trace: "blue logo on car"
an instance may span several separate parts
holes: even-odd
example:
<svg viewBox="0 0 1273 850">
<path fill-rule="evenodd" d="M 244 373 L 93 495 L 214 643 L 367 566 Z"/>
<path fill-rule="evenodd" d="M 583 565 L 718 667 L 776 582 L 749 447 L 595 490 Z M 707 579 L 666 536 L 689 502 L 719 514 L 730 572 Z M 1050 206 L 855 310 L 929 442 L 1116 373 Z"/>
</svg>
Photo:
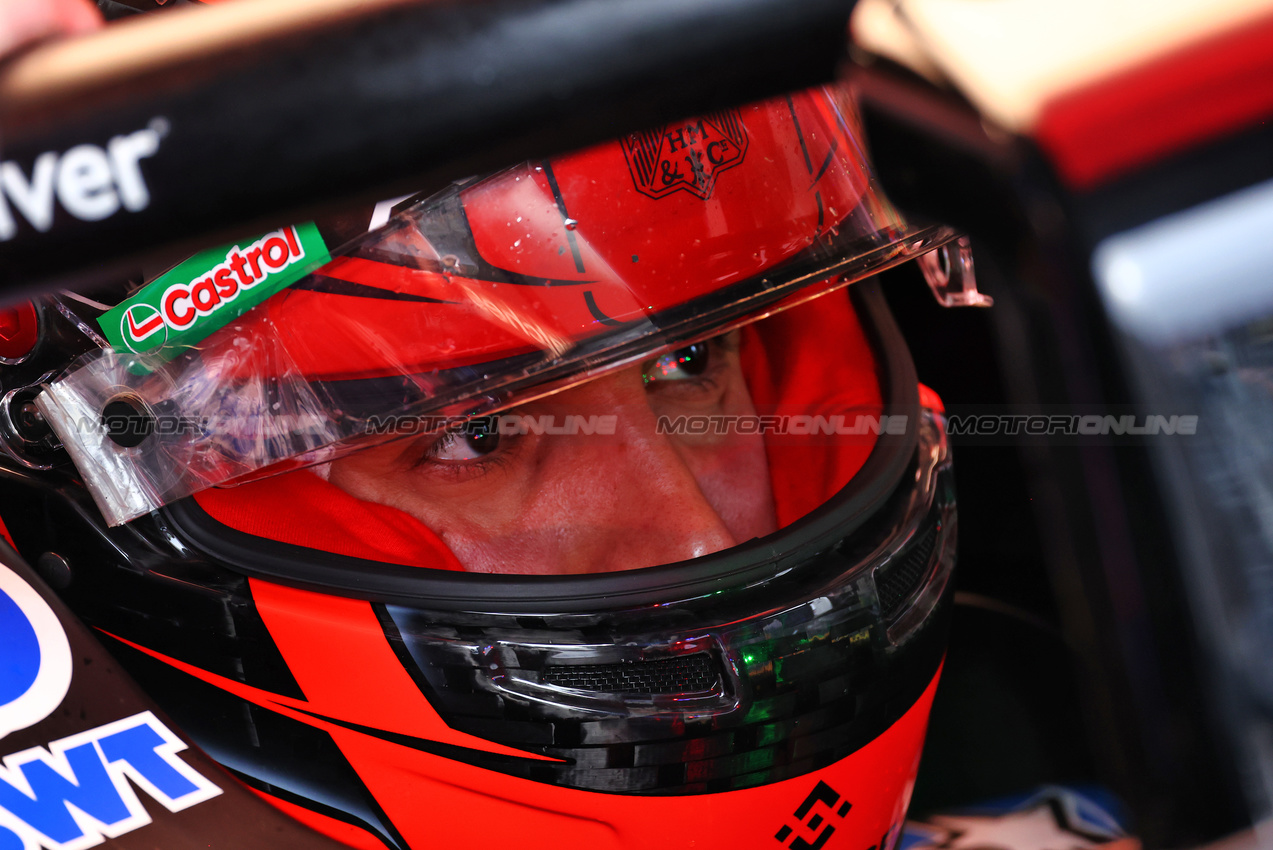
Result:
<svg viewBox="0 0 1273 850">
<path fill-rule="evenodd" d="M 40 665 L 40 655 L 38 638 L 33 627 L 16 602 L 6 594 L 0 591 L 0 643 L 5 649 L 0 661 L 0 706 L 14 702 L 30 689 L 36 680 Z"/>
<path fill-rule="evenodd" d="M 137 795 L 139 790 L 173 813 L 220 795 L 222 790 L 177 756 L 187 746 L 148 710 L 66 736 L 40 747 L 6 740 L 7 734 L 36 724 L 55 711 L 67 695 L 72 675 L 72 659 L 68 638 L 56 613 L 39 593 L 14 572 L 0 564 L 0 765 L 0 850 L 78 850 L 150 824 L 151 816 Z"/>
<path fill-rule="evenodd" d="M 71 680 L 72 664 L 69 643 L 58 617 L 38 592 L 7 567 L 0 566 L 0 655 L 0 740 L 11 732 L 35 724 L 53 712 L 65 697 Z"/>
</svg>

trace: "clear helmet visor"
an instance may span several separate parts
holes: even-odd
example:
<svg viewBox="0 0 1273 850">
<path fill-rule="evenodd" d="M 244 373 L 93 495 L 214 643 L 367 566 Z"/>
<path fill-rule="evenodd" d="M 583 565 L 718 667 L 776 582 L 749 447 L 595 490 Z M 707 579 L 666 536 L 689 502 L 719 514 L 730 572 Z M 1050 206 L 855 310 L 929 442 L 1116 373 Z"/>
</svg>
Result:
<svg viewBox="0 0 1273 850">
<path fill-rule="evenodd" d="M 590 436 L 589 451 L 617 451 L 639 400 L 650 428 L 702 427 L 692 416 L 751 416 L 756 426 L 709 423 L 709 434 L 683 434 L 682 445 L 716 442 L 728 449 L 690 459 L 720 468 L 716 486 L 728 494 L 742 478 L 761 480 L 769 463 L 759 417 L 784 414 L 772 399 L 758 398 L 746 362 L 773 345 L 754 323 L 957 239 L 947 228 L 911 228 L 885 200 L 871 177 L 840 91 L 826 89 L 703 116 L 570 155 L 522 165 L 403 206 L 385 225 L 341 246 L 327 246 L 314 226 L 293 227 L 208 252 L 134 291 L 94 319 L 103 332 L 102 344 L 47 387 L 36 403 L 67 449 L 109 524 L 118 524 L 213 487 L 309 466 L 374 502 L 393 503 L 386 464 L 451 478 L 548 436 Z M 748 536 L 778 522 L 774 507 L 748 506 L 736 497 L 732 521 Z M 957 271 L 928 259 L 928 275 L 959 283 Z"/>
</svg>

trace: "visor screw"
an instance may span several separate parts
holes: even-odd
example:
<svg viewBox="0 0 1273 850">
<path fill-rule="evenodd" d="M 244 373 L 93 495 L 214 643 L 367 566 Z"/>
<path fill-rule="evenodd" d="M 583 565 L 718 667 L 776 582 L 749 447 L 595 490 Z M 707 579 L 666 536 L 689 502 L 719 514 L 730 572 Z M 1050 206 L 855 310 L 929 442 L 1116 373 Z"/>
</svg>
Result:
<svg viewBox="0 0 1273 850">
<path fill-rule="evenodd" d="M 101 420 L 109 438 L 119 446 L 125 448 L 132 448 L 140 444 L 155 430 L 155 420 L 147 405 L 138 396 L 122 395 L 112 399 L 103 407 Z"/>
<path fill-rule="evenodd" d="M 18 424 L 21 429 L 31 432 L 43 432 L 48 430 L 43 416 L 34 401 L 26 401 L 20 405 L 18 412 Z"/>
<path fill-rule="evenodd" d="M 47 584 L 56 591 L 65 590 L 70 584 L 72 580 L 72 572 L 68 561 L 62 556 L 53 552 L 46 552 L 39 556 L 36 565 L 37 571 Z"/>
</svg>

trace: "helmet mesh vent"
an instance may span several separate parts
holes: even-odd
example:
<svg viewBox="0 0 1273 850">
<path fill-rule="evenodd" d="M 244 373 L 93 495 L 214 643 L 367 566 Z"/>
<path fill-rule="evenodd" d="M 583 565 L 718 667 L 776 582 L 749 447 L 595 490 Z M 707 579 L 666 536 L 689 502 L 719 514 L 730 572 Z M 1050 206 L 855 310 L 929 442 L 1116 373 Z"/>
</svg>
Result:
<svg viewBox="0 0 1273 850">
<path fill-rule="evenodd" d="M 933 524 L 928 527 L 920 538 L 903 554 L 893 559 L 875 571 L 875 582 L 882 615 L 885 619 L 891 618 L 917 588 L 927 573 L 937 536 L 940 524 Z"/>
<path fill-rule="evenodd" d="M 709 654 L 701 652 L 672 658 L 650 661 L 597 665 L 558 665 L 545 667 L 541 677 L 542 683 L 576 689 L 612 693 L 654 694 L 674 694 L 699 693 L 712 690 L 718 684 L 719 678 Z"/>
</svg>

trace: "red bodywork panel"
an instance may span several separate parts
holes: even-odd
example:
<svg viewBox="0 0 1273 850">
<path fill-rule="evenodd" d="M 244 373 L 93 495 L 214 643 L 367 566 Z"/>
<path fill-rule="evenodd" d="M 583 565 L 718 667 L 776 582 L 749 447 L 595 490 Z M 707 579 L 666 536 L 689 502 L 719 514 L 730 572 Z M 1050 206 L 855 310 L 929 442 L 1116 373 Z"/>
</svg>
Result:
<svg viewBox="0 0 1273 850">
<path fill-rule="evenodd" d="M 1273 14 L 1256 23 L 1216 36 L 1057 98 L 1045 106 L 1034 133 L 1039 143 L 1052 159 L 1063 180 L 1073 188 L 1085 190 L 1107 182 L 1144 165 L 1265 121 L 1273 112 Z"/>
</svg>

